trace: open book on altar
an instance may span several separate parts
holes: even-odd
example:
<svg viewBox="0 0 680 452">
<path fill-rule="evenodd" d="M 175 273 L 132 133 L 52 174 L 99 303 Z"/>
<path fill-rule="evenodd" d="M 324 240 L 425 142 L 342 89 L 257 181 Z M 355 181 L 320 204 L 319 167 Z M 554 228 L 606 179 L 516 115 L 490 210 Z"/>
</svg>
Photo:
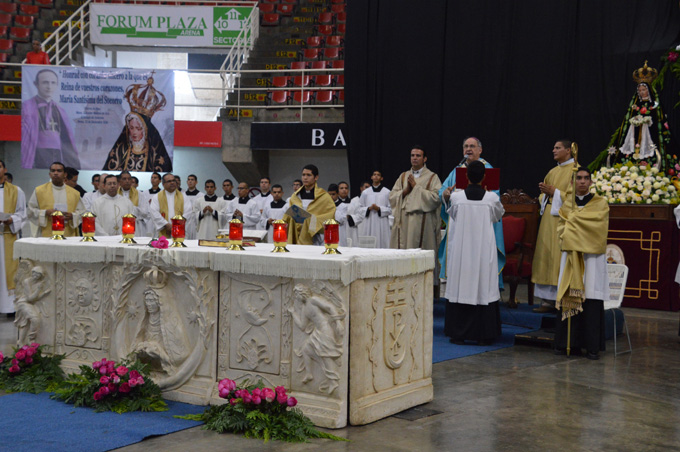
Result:
<svg viewBox="0 0 680 452">
<path fill-rule="evenodd" d="M 485 172 L 485 176 L 481 183 L 485 190 L 491 191 L 492 190 L 500 190 L 500 168 L 486 168 Z M 456 182 L 455 189 L 464 189 L 468 186 L 467 171 L 467 167 L 458 167 L 456 170 Z"/>
<path fill-rule="evenodd" d="M 284 213 L 294 219 L 296 223 L 300 224 L 304 223 L 305 219 L 310 218 L 312 215 L 300 206 L 296 205 L 293 205 Z"/>
</svg>

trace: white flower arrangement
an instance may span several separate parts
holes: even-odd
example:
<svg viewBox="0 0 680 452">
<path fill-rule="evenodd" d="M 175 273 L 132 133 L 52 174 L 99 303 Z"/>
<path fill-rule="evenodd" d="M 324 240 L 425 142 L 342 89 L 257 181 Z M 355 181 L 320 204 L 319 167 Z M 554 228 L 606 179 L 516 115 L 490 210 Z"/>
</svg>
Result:
<svg viewBox="0 0 680 452">
<path fill-rule="evenodd" d="M 604 167 L 593 173 L 592 180 L 591 192 L 596 193 L 606 198 L 610 204 L 676 204 L 680 202 L 678 190 L 669 177 L 651 165 L 637 166 L 629 162 L 625 164 L 618 164 L 611 168 Z"/>
<path fill-rule="evenodd" d="M 652 123 L 652 118 L 649 116 L 643 116 L 639 114 L 629 119 L 631 120 L 628 121 L 634 126 L 638 127 L 642 125 L 643 124 L 651 125 Z"/>
</svg>

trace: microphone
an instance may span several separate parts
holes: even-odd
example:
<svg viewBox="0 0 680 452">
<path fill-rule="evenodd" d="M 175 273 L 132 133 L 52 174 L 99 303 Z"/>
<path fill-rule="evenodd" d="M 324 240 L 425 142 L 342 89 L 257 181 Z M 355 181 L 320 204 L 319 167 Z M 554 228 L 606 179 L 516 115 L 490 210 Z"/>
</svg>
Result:
<svg viewBox="0 0 680 452">
<path fill-rule="evenodd" d="M 467 157 L 463 157 L 463 158 L 457 166 L 458 167 L 459 167 L 464 164 L 467 160 Z"/>
</svg>

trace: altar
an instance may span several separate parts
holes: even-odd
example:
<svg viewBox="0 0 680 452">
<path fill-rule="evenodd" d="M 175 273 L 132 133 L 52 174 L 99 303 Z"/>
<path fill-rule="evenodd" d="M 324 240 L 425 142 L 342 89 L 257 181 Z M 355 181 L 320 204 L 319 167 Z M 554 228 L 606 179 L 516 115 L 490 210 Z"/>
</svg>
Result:
<svg viewBox="0 0 680 452">
<path fill-rule="evenodd" d="M 165 398 L 199 404 L 221 404 L 216 385 L 222 378 L 286 386 L 297 399 L 299 408 L 318 426 L 333 428 L 369 423 L 433 399 L 432 371 L 432 293 L 434 261 L 432 251 L 340 248 L 342 255 L 322 255 L 322 247 L 288 245 L 289 253 L 271 253 L 272 245 L 260 244 L 240 252 L 216 247 L 199 247 L 196 241 L 187 241 L 188 248 L 155 249 L 145 246 L 147 239 L 137 238 L 139 245 L 120 245 L 120 237 L 97 237 L 98 243 L 85 243 L 74 237 L 60 242 L 42 238 L 20 239 L 14 247 L 15 258 L 22 258 L 17 275 L 16 303 L 20 342 L 36 342 L 51 346 L 55 352 L 67 355 L 63 363 L 66 372 L 75 372 L 79 366 L 104 358 L 118 360 L 133 354 L 152 366 L 154 380 L 163 388 Z"/>
</svg>

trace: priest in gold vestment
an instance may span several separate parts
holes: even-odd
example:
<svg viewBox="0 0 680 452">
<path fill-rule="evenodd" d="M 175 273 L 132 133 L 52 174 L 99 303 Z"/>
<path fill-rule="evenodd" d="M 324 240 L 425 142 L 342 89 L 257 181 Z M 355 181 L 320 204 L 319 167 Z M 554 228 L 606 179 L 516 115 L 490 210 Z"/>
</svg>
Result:
<svg viewBox="0 0 680 452">
<path fill-rule="evenodd" d="M 544 180 L 539 186 L 541 193 L 539 199 L 541 207 L 541 219 L 538 234 L 535 253 L 532 266 L 532 282 L 534 286 L 534 296 L 544 299 L 544 305 L 533 310 L 537 312 L 554 312 L 560 264 L 560 252 L 559 239 L 557 235 L 557 217 L 551 215 L 551 208 L 556 191 L 564 195 L 571 183 L 572 171 L 574 164 L 574 160 L 571 154 L 571 140 L 560 140 L 555 143 L 553 150 L 553 156 L 558 166 L 549 171 Z"/>
<path fill-rule="evenodd" d="M 0 228 L 3 232 L 3 238 L 0 242 L 0 246 L 4 259 L 0 260 L 0 314 L 10 314 L 15 312 L 14 303 L 14 277 L 20 260 L 13 258 L 13 248 L 19 232 L 26 220 L 26 201 L 24 192 L 18 187 L 7 181 L 5 177 L 6 170 L 4 161 L 0 160 L 0 211 L 10 216 L 1 222 Z"/>
</svg>

